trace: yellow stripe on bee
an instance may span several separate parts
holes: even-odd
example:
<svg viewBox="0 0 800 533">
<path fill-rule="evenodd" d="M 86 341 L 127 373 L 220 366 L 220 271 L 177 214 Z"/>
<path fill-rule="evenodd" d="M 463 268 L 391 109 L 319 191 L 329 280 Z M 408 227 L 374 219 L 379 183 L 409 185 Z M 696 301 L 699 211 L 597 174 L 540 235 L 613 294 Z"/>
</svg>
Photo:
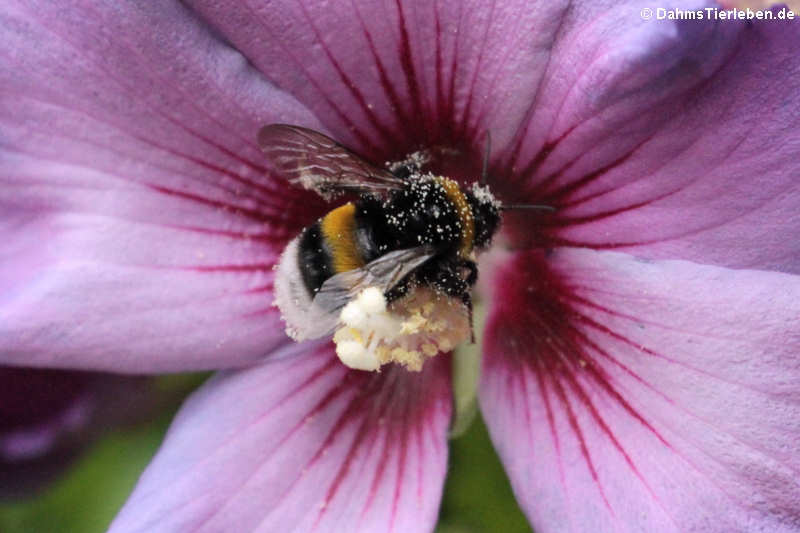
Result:
<svg viewBox="0 0 800 533">
<path fill-rule="evenodd" d="M 461 225 L 461 245 L 459 250 L 459 254 L 463 258 L 467 258 L 471 252 L 473 247 L 475 228 L 473 213 L 470 205 L 460 186 L 454 181 L 448 178 L 442 177 L 437 177 L 436 180 L 443 189 L 455 208 Z"/>
<path fill-rule="evenodd" d="M 330 248 L 332 265 L 334 272 L 339 273 L 355 269 L 364 266 L 364 262 L 358 249 L 355 239 L 356 224 L 355 215 L 355 205 L 349 202 L 329 212 L 322 219 L 320 225 L 324 240 Z"/>
</svg>

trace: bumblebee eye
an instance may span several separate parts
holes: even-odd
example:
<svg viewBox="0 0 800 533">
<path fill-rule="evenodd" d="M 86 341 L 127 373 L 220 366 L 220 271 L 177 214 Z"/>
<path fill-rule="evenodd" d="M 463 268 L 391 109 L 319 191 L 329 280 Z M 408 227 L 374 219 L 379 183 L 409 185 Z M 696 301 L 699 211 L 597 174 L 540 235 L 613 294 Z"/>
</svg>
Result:
<svg viewBox="0 0 800 533">
<path fill-rule="evenodd" d="M 402 179 L 407 179 L 413 174 L 413 170 L 408 166 L 402 164 L 397 166 L 390 169 L 394 175 Z"/>
</svg>

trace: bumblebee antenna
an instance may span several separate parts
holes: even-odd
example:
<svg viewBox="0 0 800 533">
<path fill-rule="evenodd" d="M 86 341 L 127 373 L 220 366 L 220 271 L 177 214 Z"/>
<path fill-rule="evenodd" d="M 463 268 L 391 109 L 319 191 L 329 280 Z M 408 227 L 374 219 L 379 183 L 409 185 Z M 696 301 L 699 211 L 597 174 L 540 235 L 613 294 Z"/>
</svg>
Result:
<svg viewBox="0 0 800 533">
<path fill-rule="evenodd" d="M 482 168 L 481 178 L 479 184 L 482 186 L 486 185 L 487 180 L 488 176 L 488 167 L 491 148 L 491 136 L 489 131 L 487 131 L 486 136 L 486 142 L 485 151 Z"/>
<path fill-rule="evenodd" d="M 525 209 L 542 210 L 553 212 L 557 211 L 555 207 L 545 205 L 527 204 L 504 204 L 499 207 L 500 211 L 511 210 Z"/>
</svg>

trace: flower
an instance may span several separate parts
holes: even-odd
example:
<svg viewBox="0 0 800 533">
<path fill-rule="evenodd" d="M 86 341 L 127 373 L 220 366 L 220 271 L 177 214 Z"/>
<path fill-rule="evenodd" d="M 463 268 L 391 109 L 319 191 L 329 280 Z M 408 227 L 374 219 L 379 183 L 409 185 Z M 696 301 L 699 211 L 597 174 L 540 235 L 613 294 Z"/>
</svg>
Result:
<svg viewBox="0 0 800 533">
<path fill-rule="evenodd" d="M 485 134 L 492 136 L 491 188 L 501 199 L 554 205 L 557 213 L 506 217 L 506 256 L 481 273 L 492 294 L 483 350 L 480 404 L 521 506 L 537 531 L 792 531 L 800 527 L 800 356 L 800 270 L 798 157 L 798 23 L 778 20 L 643 20 L 637 3 L 517 2 L 469 5 L 461 2 L 238 2 L 80 3 L 60 9 L 40 0 L 6 6 L 2 15 L 2 258 L 0 266 L 0 335 L 4 363 L 136 373 L 225 368 L 184 405 L 158 454 L 112 526 L 112 531 L 428 531 L 434 527 L 446 464 L 446 434 L 451 415 L 449 359 L 437 355 L 417 374 L 395 367 L 376 373 L 347 370 L 335 357 L 330 343 L 294 344 L 287 340 L 272 301 L 273 265 L 288 240 L 329 206 L 265 172 L 255 136 L 262 125 L 279 121 L 324 131 L 374 162 L 395 160 L 421 145 L 441 152 L 436 171 L 461 179 L 478 175 Z M 690 10 L 705 4 L 684 0 L 663 5 Z"/>
</svg>

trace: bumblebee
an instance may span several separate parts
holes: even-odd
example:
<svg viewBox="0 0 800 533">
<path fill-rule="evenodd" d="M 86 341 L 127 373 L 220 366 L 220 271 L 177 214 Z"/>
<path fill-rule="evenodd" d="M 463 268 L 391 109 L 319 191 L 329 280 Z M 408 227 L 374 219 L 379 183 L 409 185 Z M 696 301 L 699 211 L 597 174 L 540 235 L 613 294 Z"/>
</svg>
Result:
<svg viewBox="0 0 800 533">
<path fill-rule="evenodd" d="M 501 205 L 486 187 L 478 184 L 465 188 L 452 179 L 423 172 L 424 158 L 413 157 L 386 170 L 374 166 L 323 134 L 298 126 L 275 124 L 262 127 L 257 139 L 278 175 L 295 185 L 314 191 L 329 201 L 343 194 L 355 194 L 355 200 L 347 202 L 324 215 L 289 243 L 278 262 L 275 282 L 276 302 L 287 325 L 287 332 L 297 341 L 330 335 L 342 321 L 341 311 L 365 289 L 378 287 L 388 306 L 422 287 L 433 293 L 458 302 L 471 312 L 471 292 L 478 275 L 474 254 L 489 245 L 499 226 Z"/>
</svg>

